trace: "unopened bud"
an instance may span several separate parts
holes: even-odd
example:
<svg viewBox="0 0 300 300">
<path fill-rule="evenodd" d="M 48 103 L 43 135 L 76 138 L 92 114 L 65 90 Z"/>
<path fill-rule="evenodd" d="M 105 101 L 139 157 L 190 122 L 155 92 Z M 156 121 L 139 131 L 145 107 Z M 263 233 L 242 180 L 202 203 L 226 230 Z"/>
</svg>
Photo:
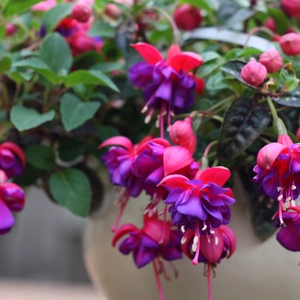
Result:
<svg viewBox="0 0 300 300">
<path fill-rule="evenodd" d="M 300 35 L 295 33 L 290 33 L 283 35 L 280 39 L 279 43 L 282 50 L 286 55 L 292 56 L 300 54 Z"/>
<path fill-rule="evenodd" d="M 81 23 L 85 23 L 89 20 L 92 15 L 93 11 L 91 5 L 82 2 L 80 3 L 75 4 L 72 10 L 72 17 Z"/>
<path fill-rule="evenodd" d="M 283 63 L 283 61 L 279 51 L 275 50 L 276 49 L 272 49 L 267 51 L 260 55 L 259 62 L 264 65 L 269 73 L 273 73 L 277 71 L 282 67 Z"/>
<path fill-rule="evenodd" d="M 198 27 L 202 21 L 203 19 L 201 12 L 197 7 L 192 6 L 188 4 L 184 4 L 184 5 L 179 6 L 176 10 L 174 14 L 174 20 L 176 24 L 180 29 L 185 30 L 192 30 Z"/>
<path fill-rule="evenodd" d="M 300 0 L 283 0 L 281 1 L 283 9 L 286 13 L 288 15 L 294 17 L 300 17 Z"/>
<path fill-rule="evenodd" d="M 251 61 L 245 65 L 242 69 L 241 74 L 243 80 L 250 85 L 254 86 L 258 86 L 263 83 L 267 75 L 267 71 L 266 67 L 262 64 L 258 62 L 254 61 Z"/>
</svg>

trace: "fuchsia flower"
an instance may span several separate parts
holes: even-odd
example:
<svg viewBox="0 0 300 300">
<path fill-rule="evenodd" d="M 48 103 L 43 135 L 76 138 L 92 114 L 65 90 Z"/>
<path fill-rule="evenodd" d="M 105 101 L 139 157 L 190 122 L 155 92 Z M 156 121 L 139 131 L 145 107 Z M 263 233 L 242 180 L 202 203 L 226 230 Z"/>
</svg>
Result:
<svg viewBox="0 0 300 300">
<path fill-rule="evenodd" d="M 4 171 L 0 170 L 0 234 L 4 234 L 10 231 L 13 226 L 14 226 L 15 222 L 14 218 L 11 211 L 16 212 L 20 211 L 24 208 L 25 202 L 25 194 L 23 190 L 19 186 L 15 184 L 10 182 L 5 182 L 7 181 L 7 177 Z"/>
<path fill-rule="evenodd" d="M 175 10 L 174 15 L 174 20 L 176 24 L 180 29 L 185 30 L 193 30 L 197 28 L 201 23 L 203 20 L 200 9 L 189 4 L 184 4 L 180 6 Z"/>
<path fill-rule="evenodd" d="M 1 144 L 0 145 L 0 170 L 3 170 L 9 178 L 17 176 L 22 176 L 23 174 L 23 170 L 25 166 L 26 162 L 26 159 L 24 153 L 21 148 L 15 144 L 11 142 L 5 142 Z"/>
<path fill-rule="evenodd" d="M 277 143 L 270 143 L 263 147 L 259 152 L 257 158 L 257 164 L 254 168 L 254 172 L 258 174 L 253 179 L 253 181 L 259 183 L 260 189 L 270 197 L 279 201 L 279 217 L 281 225 L 285 225 L 282 216 L 282 210 L 287 210 L 290 206 L 295 206 L 295 200 L 299 196 L 300 186 L 300 143 L 294 144 L 287 134 L 283 134 L 279 136 Z"/>
<path fill-rule="evenodd" d="M 194 104 L 194 96 L 193 92 L 196 87 L 195 80 L 188 73 L 192 70 L 199 67 L 204 62 L 201 56 L 192 52 L 181 52 L 179 47 L 175 45 L 171 46 L 167 55 L 167 59 L 164 59 L 160 52 L 152 45 L 144 43 L 138 43 L 131 45 L 147 62 L 140 62 L 132 66 L 129 71 L 129 77 L 132 84 L 137 87 L 144 89 L 144 96 L 146 100 L 146 104 L 143 110 L 145 112 L 151 108 L 146 120 L 149 121 L 155 110 L 160 108 L 160 126 L 162 126 L 163 115 L 167 114 L 168 122 L 169 126 L 171 122 L 171 117 L 173 113 L 178 113 L 187 111 Z"/>
<path fill-rule="evenodd" d="M 254 61 L 250 61 L 242 68 L 241 73 L 242 79 L 247 83 L 253 86 L 258 86 L 262 84 L 265 79 L 267 75 L 267 70 L 265 66 L 262 63 Z"/>
<path fill-rule="evenodd" d="M 300 35 L 296 33 L 289 33 L 282 36 L 279 41 L 280 45 L 281 48 L 284 53 L 289 56 L 292 56 L 300 54 Z"/>
<path fill-rule="evenodd" d="M 283 60 L 281 56 L 279 51 L 275 49 L 270 49 L 272 50 L 269 50 L 260 55 L 259 62 L 264 65 L 269 73 L 273 73 L 278 71 L 283 65 Z"/>
<path fill-rule="evenodd" d="M 215 233 L 214 229 L 229 223 L 231 212 L 229 206 L 235 202 L 230 188 L 221 188 L 230 177 L 230 171 L 224 167 L 214 167 L 199 171 L 193 180 L 181 175 L 171 175 L 164 178 L 159 185 L 165 186 L 170 192 L 164 202 L 171 205 L 169 210 L 174 225 L 177 224 L 184 233 L 188 229 L 193 229 L 196 241 L 196 254 L 193 263 L 197 265 L 200 251 L 200 238 L 202 235 Z"/>
<path fill-rule="evenodd" d="M 18 29 L 16 25 L 12 23 L 6 23 L 5 28 L 5 32 L 6 36 L 12 36 L 17 30 Z"/>
</svg>

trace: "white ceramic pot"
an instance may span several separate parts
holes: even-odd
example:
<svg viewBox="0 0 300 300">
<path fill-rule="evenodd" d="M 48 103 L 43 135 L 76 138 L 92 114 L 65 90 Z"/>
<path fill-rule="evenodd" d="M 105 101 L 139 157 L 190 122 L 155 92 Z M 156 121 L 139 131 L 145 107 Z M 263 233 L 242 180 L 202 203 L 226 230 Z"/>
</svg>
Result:
<svg viewBox="0 0 300 300">
<path fill-rule="evenodd" d="M 232 221 L 230 225 L 235 231 L 238 243 L 236 253 L 228 260 L 223 260 L 216 270 L 217 276 L 213 280 L 213 300 L 300 300 L 300 269 L 298 265 L 300 261 L 300 254 L 287 251 L 278 244 L 274 236 L 263 243 L 257 240 L 253 233 L 242 190 L 237 188 L 235 192 L 236 203 L 233 207 Z M 116 218 L 118 212 L 115 208 L 111 207 L 104 210 L 98 217 L 90 218 L 87 223 L 85 235 L 84 252 L 87 269 L 93 282 L 100 293 L 109 300 L 153 300 L 158 299 L 158 294 L 151 264 L 139 270 L 134 265 L 132 257 L 122 255 L 117 248 L 112 248 L 111 243 L 112 236 L 110 229 Z M 203 265 L 193 266 L 187 258 L 174 262 L 179 272 L 179 278 L 167 282 L 162 280 L 166 300 L 198 299 L 205 300 L 207 296 L 206 279 L 203 275 Z M 142 213 L 148 198 L 144 196 L 137 199 L 131 199 L 122 220 L 125 224 L 130 222 L 141 225 Z M 107 200 L 114 196 L 113 192 L 109 191 L 106 195 Z M 172 275 L 171 268 L 169 274 Z"/>
</svg>

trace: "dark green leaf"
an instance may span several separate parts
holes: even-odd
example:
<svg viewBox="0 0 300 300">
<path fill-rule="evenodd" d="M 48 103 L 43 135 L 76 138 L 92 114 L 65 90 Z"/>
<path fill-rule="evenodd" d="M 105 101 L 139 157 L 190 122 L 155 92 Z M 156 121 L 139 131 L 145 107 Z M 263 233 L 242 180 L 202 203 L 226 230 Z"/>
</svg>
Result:
<svg viewBox="0 0 300 300">
<path fill-rule="evenodd" d="M 241 8 L 239 4 L 234 1 L 230 0 L 222 0 L 220 3 L 219 9 L 217 11 L 217 19 L 218 23 L 223 24 L 225 24 L 227 20 L 228 20 L 233 16 L 234 16 L 237 11 Z"/>
<path fill-rule="evenodd" d="M 59 146 L 58 151 L 60 159 L 64 161 L 69 162 L 74 160 L 84 153 L 86 149 L 86 144 L 81 141 L 73 139 L 66 138 L 62 138 L 59 142 Z"/>
<path fill-rule="evenodd" d="M 80 70 L 71 73 L 68 76 L 65 83 L 67 87 L 70 87 L 78 84 L 82 84 L 99 85 L 106 86 L 114 90 L 115 91 L 119 92 L 118 88 L 112 80 L 106 75 L 100 71 L 92 70 L 89 71 L 85 70 Z"/>
<path fill-rule="evenodd" d="M 268 8 L 268 12 L 270 16 L 274 19 L 276 28 L 276 32 L 277 32 L 281 35 L 285 34 L 289 28 L 290 27 L 290 23 L 283 11 L 281 9 L 277 9 L 273 7 L 269 6 Z"/>
<path fill-rule="evenodd" d="M 38 144 L 34 145 L 32 145 L 26 149 L 25 153 L 26 155 L 27 160 L 30 164 L 39 169 L 50 171 L 52 171 L 55 167 L 55 155 L 53 149 L 50 148 L 46 146 Z"/>
<path fill-rule="evenodd" d="M 92 118 L 100 107 L 100 102 L 82 102 L 79 98 L 74 95 L 67 93 L 61 99 L 61 103 L 60 110 L 62 117 L 62 122 L 66 131 L 70 131 L 78 127 L 83 124 L 88 120 Z"/>
<path fill-rule="evenodd" d="M 46 12 L 43 19 L 44 19 L 44 21 L 46 28 L 47 31 L 52 31 L 60 21 L 71 13 L 72 9 L 72 8 L 74 4 L 68 3 L 62 3 L 64 4 L 59 4 L 55 6 Z"/>
<path fill-rule="evenodd" d="M 209 90 L 220 90 L 228 87 L 223 83 L 223 81 L 224 75 L 220 71 L 215 74 L 209 77 L 206 83 L 206 88 Z"/>
<path fill-rule="evenodd" d="M 52 83 L 55 84 L 56 82 L 56 76 L 52 70 L 50 69 L 48 65 L 41 60 L 37 58 L 30 58 L 28 59 L 19 61 L 13 64 L 13 67 L 24 67 L 29 68 L 35 71 L 43 76 L 47 79 Z"/>
<path fill-rule="evenodd" d="M 37 179 L 41 176 L 42 172 L 42 170 L 35 167 L 28 163 L 27 163 L 24 170 L 23 175 L 22 177 L 16 178 L 14 180 L 15 183 L 21 186 L 25 187 L 30 186 L 36 183 Z"/>
<path fill-rule="evenodd" d="M 36 110 L 31 108 L 27 108 L 23 106 L 17 105 L 19 106 L 14 106 L 11 111 L 10 116 L 11 121 L 14 125 L 19 131 L 22 131 L 34 128 L 46 122 L 53 120 L 53 119 L 55 115 L 55 111 L 53 110 L 43 114 L 39 114 Z"/>
<path fill-rule="evenodd" d="M 218 145 L 217 155 L 220 160 L 228 160 L 234 158 L 251 145 L 260 135 L 266 128 L 270 120 L 268 113 L 263 107 L 258 105 L 256 100 L 252 98 L 245 98 L 238 98 L 230 105 L 225 113 L 223 123 L 221 129 Z"/>
<path fill-rule="evenodd" d="M 240 8 L 226 21 L 225 26 L 227 26 L 230 28 L 235 28 L 237 24 L 239 24 L 247 20 L 251 17 L 256 13 L 256 11 L 244 8 Z"/>
<path fill-rule="evenodd" d="M 0 74 L 4 73 L 10 70 L 12 63 L 12 61 L 10 57 L 5 56 L 0 59 Z"/>
<path fill-rule="evenodd" d="M 56 75 L 63 70 L 69 71 L 72 65 L 73 61 L 71 51 L 68 44 L 65 40 L 60 34 L 56 33 L 51 33 L 42 43 L 40 47 L 40 57 L 50 68 Z"/>
<path fill-rule="evenodd" d="M 5 0 L 2 10 L 2 15 L 7 18 L 15 14 L 18 14 L 23 11 L 30 8 L 33 5 L 37 3 L 43 1 L 41 0 Z"/>
<path fill-rule="evenodd" d="M 110 62 L 108 63 L 99 63 L 91 67 L 90 70 L 98 70 L 102 72 L 107 73 L 118 70 L 122 70 L 123 68 L 123 67 L 120 63 L 114 62 Z"/>
<path fill-rule="evenodd" d="M 285 93 L 284 95 L 279 98 L 275 99 L 275 102 L 281 105 L 292 107 L 300 107 L 300 86 L 293 91 L 289 93 Z"/>
<path fill-rule="evenodd" d="M 223 61 L 222 61 L 218 59 L 217 60 L 213 60 L 203 64 L 199 69 L 199 70 L 197 74 L 200 77 L 202 77 L 206 76 L 210 74 L 218 68 L 223 65 Z"/>
<path fill-rule="evenodd" d="M 274 222 L 272 219 L 273 215 L 278 211 L 278 204 L 273 200 L 267 196 L 262 194 L 261 193 L 258 188 L 258 184 L 252 182 L 253 174 L 253 166 L 252 166 L 248 168 L 240 168 L 239 172 L 243 187 L 246 193 L 246 199 L 248 200 L 251 218 L 252 223 L 256 236 L 263 241 L 269 238 L 276 230 Z"/>
<path fill-rule="evenodd" d="M 69 169 L 65 169 L 61 172 L 52 174 L 49 181 L 49 185 L 51 193 L 56 201 L 60 204 L 68 209 L 76 215 L 83 217 L 87 216 L 90 210 L 92 194 L 89 179 L 83 172 L 76 169 L 71 168 Z"/>
<path fill-rule="evenodd" d="M 88 35 L 91 36 L 98 36 L 108 38 L 113 38 L 115 33 L 115 28 L 114 28 L 108 24 L 102 21 L 100 21 L 95 23 L 94 23 L 88 32 Z"/>
<path fill-rule="evenodd" d="M 242 79 L 241 74 L 242 67 L 243 68 L 246 64 L 245 62 L 238 60 L 231 60 L 223 65 L 220 69 L 228 74 L 229 74 L 238 80 L 245 85 L 253 89 L 257 89 L 257 87 L 252 86 L 248 84 Z"/>
</svg>

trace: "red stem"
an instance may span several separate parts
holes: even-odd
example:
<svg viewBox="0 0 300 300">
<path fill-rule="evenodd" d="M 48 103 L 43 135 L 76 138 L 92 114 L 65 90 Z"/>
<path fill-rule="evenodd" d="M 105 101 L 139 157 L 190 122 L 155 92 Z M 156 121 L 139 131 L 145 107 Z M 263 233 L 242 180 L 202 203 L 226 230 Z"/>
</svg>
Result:
<svg viewBox="0 0 300 300">
<path fill-rule="evenodd" d="M 164 216 L 163 230 L 161 238 L 159 242 L 159 244 L 163 244 L 165 239 L 167 220 L 166 221 L 167 217 L 167 211 L 168 205 L 166 204 L 164 208 L 163 214 Z"/>
<path fill-rule="evenodd" d="M 160 300 L 165 300 L 165 299 L 161 283 L 159 275 L 158 270 L 156 263 L 156 259 L 153 260 L 153 265 L 156 281 L 159 294 Z"/>
</svg>

